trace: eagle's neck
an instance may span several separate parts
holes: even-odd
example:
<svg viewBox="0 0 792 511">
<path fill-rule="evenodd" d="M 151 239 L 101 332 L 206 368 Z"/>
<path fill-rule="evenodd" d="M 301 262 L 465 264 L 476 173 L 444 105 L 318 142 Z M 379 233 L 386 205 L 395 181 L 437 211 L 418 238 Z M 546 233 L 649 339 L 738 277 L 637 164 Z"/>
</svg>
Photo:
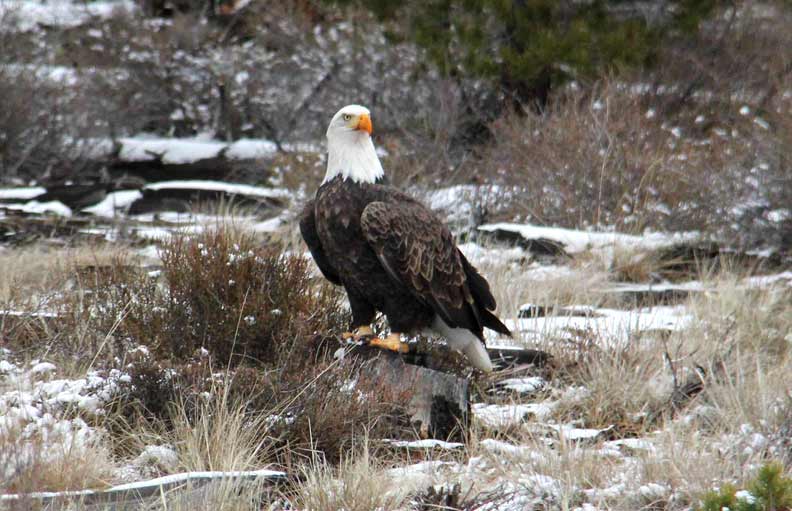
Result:
<svg viewBox="0 0 792 511">
<path fill-rule="evenodd" d="M 348 178 L 357 183 L 375 183 L 384 176 L 384 171 L 377 155 L 372 141 L 368 134 L 355 131 L 332 135 L 328 133 L 328 158 L 327 171 L 323 183 L 328 182 L 340 174 L 344 180 Z"/>
</svg>

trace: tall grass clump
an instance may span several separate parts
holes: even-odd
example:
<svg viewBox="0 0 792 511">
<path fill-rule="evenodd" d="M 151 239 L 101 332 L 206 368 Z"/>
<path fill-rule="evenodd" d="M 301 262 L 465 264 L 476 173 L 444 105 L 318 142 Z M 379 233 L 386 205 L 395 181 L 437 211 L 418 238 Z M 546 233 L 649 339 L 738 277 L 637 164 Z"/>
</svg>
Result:
<svg viewBox="0 0 792 511">
<path fill-rule="evenodd" d="M 310 464 L 304 465 L 300 479 L 291 498 L 297 509 L 309 509 L 315 511 L 330 511 L 342 509 L 350 511 L 366 511 L 376 509 L 396 509 L 406 505 L 409 497 L 418 493 L 418 487 L 406 478 L 395 485 L 393 480 L 399 476 L 398 471 L 388 471 L 383 461 L 376 458 L 370 451 L 367 439 L 342 458 L 337 466 L 330 465 L 323 459 L 315 457 Z"/>
</svg>

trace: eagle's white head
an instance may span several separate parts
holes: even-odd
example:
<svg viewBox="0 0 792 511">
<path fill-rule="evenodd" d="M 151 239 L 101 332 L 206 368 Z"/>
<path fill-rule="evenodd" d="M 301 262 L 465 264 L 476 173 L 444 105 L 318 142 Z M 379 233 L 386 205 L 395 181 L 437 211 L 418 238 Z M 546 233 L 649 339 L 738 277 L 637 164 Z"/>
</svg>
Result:
<svg viewBox="0 0 792 511">
<path fill-rule="evenodd" d="M 359 105 L 349 105 L 344 107 L 335 114 L 330 123 L 326 133 L 328 144 L 328 160 L 327 171 L 323 182 L 327 182 L 340 174 L 344 179 L 349 178 L 356 182 L 373 183 L 384 175 L 384 171 L 377 155 L 371 138 L 372 126 L 369 109 Z"/>
</svg>

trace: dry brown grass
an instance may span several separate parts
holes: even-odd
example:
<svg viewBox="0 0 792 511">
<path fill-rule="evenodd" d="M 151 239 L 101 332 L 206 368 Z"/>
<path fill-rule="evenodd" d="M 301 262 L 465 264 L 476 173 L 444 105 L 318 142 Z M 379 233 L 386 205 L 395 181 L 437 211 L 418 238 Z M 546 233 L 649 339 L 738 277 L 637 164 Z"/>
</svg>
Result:
<svg viewBox="0 0 792 511">
<path fill-rule="evenodd" d="M 111 480 L 115 463 L 104 438 L 99 435 L 86 439 L 78 432 L 79 426 L 63 423 L 60 428 L 50 427 L 45 424 L 38 428 L 3 427 L 0 431 L 0 465 L 2 469 L 0 481 L 0 490 L 4 493 L 24 493 L 36 491 L 58 491 L 105 487 Z M 7 425 L 12 425 L 13 419 L 9 418 Z"/>
<path fill-rule="evenodd" d="M 699 210 L 689 211 L 682 204 L 706 205 L 711 199 L 707 180 L 712 170 L 726 165 L 723 148 L 706 145 L 698 146 L 690 139 L 678 139 L 660 119 L 647 116 L 647 100 L 610 81 L 588 94 L 573 92 L 555 102 L 544 115 L 528 114 L 521 117 L 507 117 L 497 121 L 496 130 L 500 135 L 493 146 L 485 150 L 482 162 L 483 167 L 499 169 L 497 174 L 509 184 L 526 186 L 521 198 L 523 208 L 516 207 L 514 214 L 545 224 L 570 226 L 589 225 L 612 225 L 623 231 L 642 231 L 645 227 L 682 229 L 706 225 L 706 216 Z M 545 183 L 539 187 L 528 183 Z"/>
<path fill-rule="evenodd" d="M 257 511 L 265 507 L 270 501 L 271 490 L 264 482 L 242 482 L 230 480 L 225 480 L 221 482 L 213 483 L 195 489 L 189 487 L 164 493 L 157 498 L 141 503 L 137 509 L 151 511 Z M 111 511 L 116 508 L 111 507 L 106 510 Z"/>
<path fill-rule="evenodd" d="M 557 375 L 585 389 L 582 396 L 570 402 L 562 401 L 552 415 L 560 422 L 580 421 L 585 427 L 602 429 L 613 427 L 613 437 L 638 436 L 657 426 L 660 412 L 672 412 L 666 409 L 672 390 L 670 374 L 666 373 L 663 364 L 661 347 L 655 345 L 654 349 L 643 347 L 630 347 L 611 351 L 595 348 L 580 357 Z"/>
<path fill-rule="evenodd" d="M 464 487 L 465 503 L 504 497 L 488 493 L 496 482 L 511 481 L 522 489 L 528 476 L 550 476 L 560 485 L 552 504 L 574 508 L 585 501 L 612 509 L 632 509 L 649 506 L 679 509 L 719 482 L 745 480 L 756 465 L 780 452 L 792 403 L 788 398 L 790 301 L 787 288 L 752 290 L 726 268 L 722 274 L 706 273 L 700 277 L 714 291 L 694 296 L 688 303 L 694 317 L 689 327 L 668 337 L 645 335 L 619 351 L 595 348 L 552 350 L 557 357 L 551 391 L 538 397 L 558 399 L 568 385 L 584 386 L 588 392 L 560 402 L 550 419 L 590 427 L 616 426 L 608 438 L 640 436 L 650 439 L 657 451 L 635 454 L 630 466 L 631 482 L 623 493 L 588 497 L 584 490 L 610 488 L 616 475 L 627 471 L 622 460 L 605 456 L 563 437 L 551 446 L 532 424 L 498 430 L 474 430 L 469 438 L 467 457 L 481 455 L 493 466 L 472 488 Z M 24 473 L 14 488 L 60 488 L 100 484 L 114 462 L 108 452 L 121 459 L 134 458 L 144 445 L 168 443 L 178 451 L 180 470 L 259 468 L 272 463 L 304 477 L 281 497 L 309 509 L 365 509 L 394 507 L 421 493 L 426 480 L 403 491 L 392 491 L 394 474 L 387 469 L 398 461 L 383 452 L 360 448 L 364 431 L 375 437 L 400 435 L 388 419 L 394 404 L 376 402 L 376 389 L 342 389 L 355 376 L 354 367 L 343 366 L 332 359 L 333 344 L 314 343 L 304 329 L 297 335 L 280 338 L 270 357 L 246 358 L 231 366 L 210 349 L 210 356 L 185 352 L 178 357 L 162 356 L 154 349 L 151 358 L 122 354 L 132 379 L 102 425 L 109 433 L 106 442 L 86 459 L 67 457 L 87 479 L 65 481 Z M 482 265 L 501 303 L 513 311 L 523 302 L 565 305 L 596 299 L 596 288 L 614 276 L 602 263 L 588 258 L 570 274 L 539 287 L 524 269 Z M 99 296 L 115 307 L 95 309 L 81 330 L 87 335 L 134 299 L 146 305 L 142 290 L 152 282 L 151 277 L 115 260 L 107 272 L 83 274 L 78 281 L 83 305 L 93 305 Z M 192 492 L 173 492 L 150 508 L 254 509 L 262 503 L 261 489 L 213 487 L 200 502 Z M 171 269 L 182 269 L 171 281 L 209 297 L 216 288 L 181 275 L 199 270 L 192 265 L 211 263 L 215 270 L 203 268 L 204 280 L 228 281 L 219 267 L 228 263 L 227 253 L 199 257 L 198 238 L 173 241 L 165 250 L 179 250 L 180 260 Z M 681 383 L 697 363 L 707 369 L 704 392 L 677 410 L 668 405 L 675 375 Z M 521 454 L 497 455 L 479 447 L 482 439 L 492 435 L 529 448 Z M 746 451 L 745 424 L 769 440 L 764 448 Z M 639 493 L 641 484 L 664 484 L 669 493 L 656 497 Z M 151 291 L 169 281 L 165 270 Z M 241 239 L 227 232 L 229 247 Z M 425 459 L 448 459 L 427 451 Z M 664 359 L 667 351 L 674 362 L 671 368 Z M 51 332 L 65 332 L 65 326 L 51 327 Z M 119 293 L 122 282 L 132 294 Z M 110 465 L 89 463 L 104 458 Z M 125 328 L 122 320 L 113 335 Z M 594 280 L 587 286 L 582 275 Z"/>
<path fill-rule="evenodd" d="M 562 435 L 550 445 L 535 420 L 506 428 L 472 430 L 468 456 L 482 456 L 493 466 L 501 481 L 510 481 L 520 489 L 526 476 L 550 476 L 560 484 L 553 502 L 574 507 L 585 501 L 604 508 L 622 510 L 645 508 L 681 509 L 697 501 L 701 493 L 728 482 L 739 484 L 751 478 L 758 467 L 773 459 L 788 459 L 789 414 L 792 407 L 790 396 L 790 338 L 792 312 L 789 288 L 784 285 L 761 289 L 746 287 L 745 275 L 723 267 L 721 273 L 704 273 L 699 277 L 710 291 L 692 296 L 687 302 L 692 317 L 688 327 L 669 335 L 643 335 L 621 349 L 591 347 L 573 352 L 548 348 L 556 354 L 557 369 L 552 373 L 551 391 L 533 399 L 557 401 L 549 421 L 595 428 L 615 427 L 603 438 L 640 437 L 653 444 L 653 450 L 626 452 L 631 458 L 610 457 L 597 451 L 602 440 L 592 443 L 565 440 Z M 673 390 L 693 376 L 696 365 L 706 370 L 702 393 L 672 404 Z M 493 436 L 522 448 L 518 452 L 506 453 L 482 448 L 482 439 Z M 572 385 L 586 390 L 567 395 L 561 390 Z M 483 483 L 492 474 L 480 474 Z M 623 483 L 617 490 L 601 491 Z"/>
<path fill-rule="evenodd" d="M 331 356 L 338 346 L 334 336 L 348 326 L 338 292 L 314 281 L 309 272 L 306 258 L 286 255 L 276 248 L 261 248 L 250 234 L 223 228 L 191 238 L 175 237 L 162 248 L 163 269 L 160 275 L 150 275 L 121 255 L 79 273 L 64 263 L 63 278 L 73 286 L 53 306 L 57 317 L 4 319 L 2 333 L 15 356 L 26 360 L 41 357 L 56 363 L 62 376 L 80 376 L 93 367 L 119 367 L 130 375 L 131 381 L 120 385 L 102 427 L 111 432 L 111 447 L 116 455 L 134 457 L 141 444 L 129 433 L 149 424 L 158 423 L 159 435 L 183 447 L 185 468 L 233 466 L 244 453 L 252 457 L 241 464 L 276 463 L 294 467 L 312 452 L 319 452 L 332 463 L 345 453 L 357 430 L 368 428 L 384 435 L 396 425 L 388 419 L 399 404 L 357 398 L 376 389 L 343 390 L 344 385 L 355 377 L 355 363 L 341 364 Z M 150 355 L 130 349 L 140 345 L 148 347 Z M 56 263 L 42 261 L 47 269 Z M 252 448 L 246 440 L 259 442 Z"/>
<path fill-rule="evenodd" d="M 498 305 L 499 316 L 503 318 L 515 318 L 521 305 L 528 303 L 552 307 L 560 307 L 574 305 L 603 303 L 603 296 L 597 291 L 605 287 L 611 276 L 603 266 L 584 260 L 575 260 L 568 266 L 543 267 L 539 265 L 528 267 L 522 264 L 504 264 L 500 261 L 486 260 L 479 263 L 473 262 L 490 284 Z"/>
<path fill-rule="evenodd" d="M 716 291 L 692 300 L 691 307 L 696 319 L 685 340 L 684 348 L 690 357 L 708 370 L 707 388 L 703 396 L 704 403 L 714 408 L 717 427 L 728 432 L 736 432 L 745 424 L 772 435 L 783 427 L 791 404 L 788 390 L 791 384 L 790 373 L 792 366 L 792 346 L 789 333 L 792 329 L 792 303 L 790 290 L 784 286 L 761 290 L 748 288 L 731 278 L 724 278 L 717 283 Z"/>
<path fill-rule="evenodd" d="M 399 484 L 394 484 L 395 476 L 387 472 L 385 460 L 375 458 L 369 447 L 366 432 L 362 430 L 356 446 L 343 456 L 338 465 L 331 465 L 321 458 L 316 456 L 305 468 L 291 498 L 297 509 L 309 509 L 313 511 L 335 511 L 341 509 L 352 511 L 367 511 L 377 509 L 397 509 L 406 504 L 408 497 L 423 488 L 412 487 L 407 480 L 401 480 Z"/>
<path fill-rule="evenodd" d="M 139 450 L 148 445 L 172 445 L 178 456 L 178 471 L 238 471 L 265 468 L 267 461 L 274 459 L 273 446 L 275 439 L 270 433 L 273 423 L 270 410 L 251 410 L 249 401 L 244 401 L 241 397 L 232 395 L 230 385 L 215 385 L 208 391 L 204 392 L 198 402 L 194 402 L 195 396 L 176 396 L 169 409 L 169 428 L 164 422 L 148 421 L 142 433 L 137 427 L 129 433 Z"/>
<path fill-rule="evenodd" d="M 23 309 L 27 309 L 37 301 L 44 301 L 54 293 L 61 291 L 69 284 L 77 284 L 74 280 L 77 274 L 85 272 L 89 267 L 100 268 L 108 266 L 122 254 L 126 253 L 125 247 L 108 245 L 64 247 L 40 245 L 33 245 L 0 252 L 0 267 L 4 268 L 0 276 L 0 303 L 7 307 L 18 306 Z"/>
<path fill-rule="evenodd" d="M 778 412 L 789 407 L 786 392 L 790 362 L 790 346 L 787 333 L 792 329 L 789 291 L 783 288 L 767 289 L 750 289 L 731 275 L 719 274 L 703 281 L 714 291 L 693 295 L 688 303 L 692 316 L 689 327 L 669 335 L 635 337 L 625 348 L 606 349 L 594 348 L 577 356 L 567 368 L 569 382 L 586 387 L 588 393 L 583 399 L 567 406 L 562 404 L 555 412 L 562 420 L 581 419 L 589 428 L 616 425 L 628 436 L 645 432 L 647 427 L 656 427 L 655 421 L 675 414 L 670 398 L 676 385 L 681 386 L 694 375 L 695 366 L 700 366 L 706 371 L 705 392 L 698 398 L 717 409 L 719 427 L 735 432 L 743 424 L 778 428 L 782 422 Z"/>
</svg>

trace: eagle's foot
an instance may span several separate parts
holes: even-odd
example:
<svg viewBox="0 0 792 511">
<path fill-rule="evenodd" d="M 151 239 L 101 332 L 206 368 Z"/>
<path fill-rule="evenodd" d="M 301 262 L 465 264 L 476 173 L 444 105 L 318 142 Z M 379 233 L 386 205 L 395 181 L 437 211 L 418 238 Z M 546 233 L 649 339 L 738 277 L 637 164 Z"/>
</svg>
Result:
<svg viewBox="0 0 792 511">
<path fill-rule="evenodd" d="M 401 353 L 407 353 L 409 350 L 408 344 L 401 341 L 401 335 L 398 333 L 392 333 L 383 339 L 375 337 L 370 341 L 369 345 Z"/>
<path fill-rule="evenodd" d="M 375 337 L 375 334 L 371 327 L 366 325 L 364 325 L 354 329 L 352 332 L 344 332 L 341 337 L 346 340 L 351 339 L 356 342 L 361 342 L 359 341 L 367 342 L 371 339 Z"/>
</svg>

